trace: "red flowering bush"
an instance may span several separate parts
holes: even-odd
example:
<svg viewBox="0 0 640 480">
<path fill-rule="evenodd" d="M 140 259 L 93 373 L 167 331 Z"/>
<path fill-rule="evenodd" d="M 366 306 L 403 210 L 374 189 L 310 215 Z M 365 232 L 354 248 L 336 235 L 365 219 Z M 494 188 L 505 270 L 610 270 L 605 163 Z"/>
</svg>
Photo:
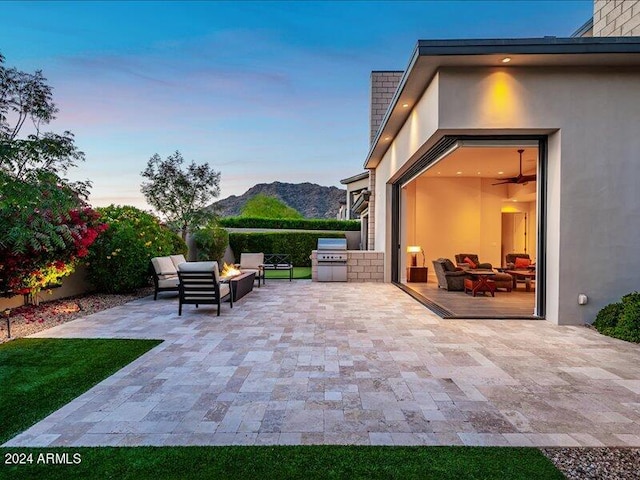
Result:
<svg viewBox="0 0 640 480">
<path fill-rule="evenodd" d="M 50 285 L 59 283 L 61 278 L 73 272 L 77 261 L 88 255 L 88 248 L 108 226 L 100 222 L 97 212 L 88 207 L 69 189 L 59 183 L 54 175 L 37 175 L 25 182 L 0 173 L 0 185 L 2 193 L 0 197 L 0 239 L 0 293 L 6 296 L 18 294 L 33 294 Z"/>
</svg>

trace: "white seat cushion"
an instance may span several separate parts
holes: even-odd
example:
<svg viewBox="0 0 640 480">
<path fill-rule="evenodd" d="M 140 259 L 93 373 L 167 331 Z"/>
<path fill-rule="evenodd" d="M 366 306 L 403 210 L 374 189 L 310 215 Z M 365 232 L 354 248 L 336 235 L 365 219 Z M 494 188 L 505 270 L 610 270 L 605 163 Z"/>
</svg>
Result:
<svg viewBox="0 0 640 480">
<path fill-rule="evenodd" d="M 156 274 L 161 275 L 177 275 L 177 270 L 170 258 L 171 257 L 155 257 L 151 259 L 151 261 L 155 270 Z"/>
<path fill-rule="evenodd" d="M 167 276 L 166 278 L 158 280 L 158 287 L 161 288 L 173 288 L 173 287 L 177 288 L 179 283 L 179 278 L 176 276 Z"/>
<path fill-rule="evenodd" d="M 182 263 L 186 262 L 184 255 L 180 254 L 178 255 L 172 255 L 169 257 L 174 265 L 176 269 L 180 263 Z"/>
</svg>

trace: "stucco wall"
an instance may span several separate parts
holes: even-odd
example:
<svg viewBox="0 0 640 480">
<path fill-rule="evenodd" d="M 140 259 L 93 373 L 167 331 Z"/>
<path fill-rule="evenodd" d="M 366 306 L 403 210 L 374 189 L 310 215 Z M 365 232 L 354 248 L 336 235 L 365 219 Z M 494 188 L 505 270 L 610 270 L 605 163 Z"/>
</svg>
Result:
<svg viewBox="0 0 640 480">
<path fill-rule="evenodd" d="M 436 134 L 436 129 L 463 134 L 506 133 L 549 133 L 547 235 L 547 319 L 555 323 L 576 324 L 592 322 L 600 307 L 637 288 L 640 281 L 640 258 L 636 241 L 640 236 L 640 193 L 636 179 L 640 177 L 640 142 L 638 114 L 640 110 L 640 72 L 631 70 L 541 69 L 491 69 L 442 69 L 434 81 L 416 107 L 416 116 L 421 117 L 437 107 L 437 114 L 428 119 L 414 120 L 413 113 L 379 165 L 376 192 L 378 203 L 388 205 L 386 183 L 413 155 L 420 145 Z M 387 215 L 378 208 L 376 245 L 388 245 L 386 235 L 390 235 L 390 224 L 386 223 Z M 586 293 L 590 300 L 587 306 L 577 306 L 578 293 Z M 413 122 L 425 125 L 412 137 L 409 133 Z"/>
<path fill-rule="evenodd" d="M 436 131 L 438 127 L 438 76 L 437 74 L 415 106 L 408 120 L 393 141 L 389 149 L 375 171 L 375 201 L 378 206 L 374 212 L 375 228 L 373 235 L 375 239 L 375 249 L 390 252 L 390 238 L 388 229 L 386 228 L 387 220 L 390 216 L 390 198 L 386 193 L 390 189 L 386 182 L 401 168 Z M 391 255 L 385 255 L 385 281 L 390 281 Z"/>
</svg>

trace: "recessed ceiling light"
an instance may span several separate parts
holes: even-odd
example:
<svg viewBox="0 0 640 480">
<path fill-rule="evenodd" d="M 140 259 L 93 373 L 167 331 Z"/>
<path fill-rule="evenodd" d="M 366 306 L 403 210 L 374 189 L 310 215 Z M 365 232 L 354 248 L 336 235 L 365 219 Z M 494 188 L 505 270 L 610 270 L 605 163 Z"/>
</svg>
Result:
<svg viewBox="0 0 640 480">
<path fill-rule="evenodd" d="M 442 172 L 437 172 L 438 175 L 442 174 L 440 173 Z"/>
<path fill-rule="evenodd" d="M 499 171 L 498 174 L 499 175 L 501 175 L 505 173 L 503 171 Z"/>
<path fill-rule="evenodd" d="M 461 175 L 462 173 L 462 171 L 457 171 L 456 173 L 457 175 Z"/>
<path fill-rule="evenodd" d="M 404 108 L 406 108 L 410 105 L 408 103 L 404 103 L 402 106 Z"/>
<path fill-rule="evenodd" d="M 389 136 L 387 136 L 383 139 L 385 140 L 389 140 L 392 138 Z"/>
<path fill-rule="evenodd" d="M 518 200 L 517 199 L 513 199 L 513 202 L 517 202 Z"/>
<path fill-rule="evenodd" d="M 505 57 L 500 61 L 503 63 L 509 63 L 511 61 L 511 57 Z"/>
<path fill-rule="evenodd" d="M 476 173 L 479 175 L 482 173 L 479 171 Z"/>
</svg>

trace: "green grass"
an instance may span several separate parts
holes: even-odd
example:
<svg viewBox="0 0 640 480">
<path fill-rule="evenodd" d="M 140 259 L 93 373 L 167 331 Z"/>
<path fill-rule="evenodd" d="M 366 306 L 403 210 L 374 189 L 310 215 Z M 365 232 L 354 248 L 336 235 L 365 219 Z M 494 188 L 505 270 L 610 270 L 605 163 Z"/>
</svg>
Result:
<svg viewBox="0 0 640 480">
<path fill-rule="evenodd" d="M 160 340 L 81 339 L 18 339 L 0 345 L 0 444 L 6 441 L 72 400 L 99 382 L 112 374 L 161 342 Z"/>
<path fill-rule="evenodd" d="M 540 451 L 530 448 L 486 447 L 387 447 L 345 446 L 307 446 L 247 447 L 136 447 L 0 449 L 4 461 L 0 471 L 1 478 L 45 478 L 49 480 L 76 478 L 89 479 L 252 479 L 323 479 L 400 479 L 404 480 L 419 479 L 457 480 L 462 479 L 527 479 L 563 479 L 564 477 Z M 80 463 L 76 465 L 45 465 L 36 463 L 40 453 L 64 453 L 72 460 L 75 453 L 80 455 Z M 32 453 L 32 465 L 6 466 L 7 452 Z"/>
<path fill-rule="evenodd" d="M 311 279 L 311 267 L 293 267 L 293 279 Z M 266 279 L 289 279 L 289 270 L 279 270 L 281 271 L 273 270 L 265 270 Z"/>
</svg>

